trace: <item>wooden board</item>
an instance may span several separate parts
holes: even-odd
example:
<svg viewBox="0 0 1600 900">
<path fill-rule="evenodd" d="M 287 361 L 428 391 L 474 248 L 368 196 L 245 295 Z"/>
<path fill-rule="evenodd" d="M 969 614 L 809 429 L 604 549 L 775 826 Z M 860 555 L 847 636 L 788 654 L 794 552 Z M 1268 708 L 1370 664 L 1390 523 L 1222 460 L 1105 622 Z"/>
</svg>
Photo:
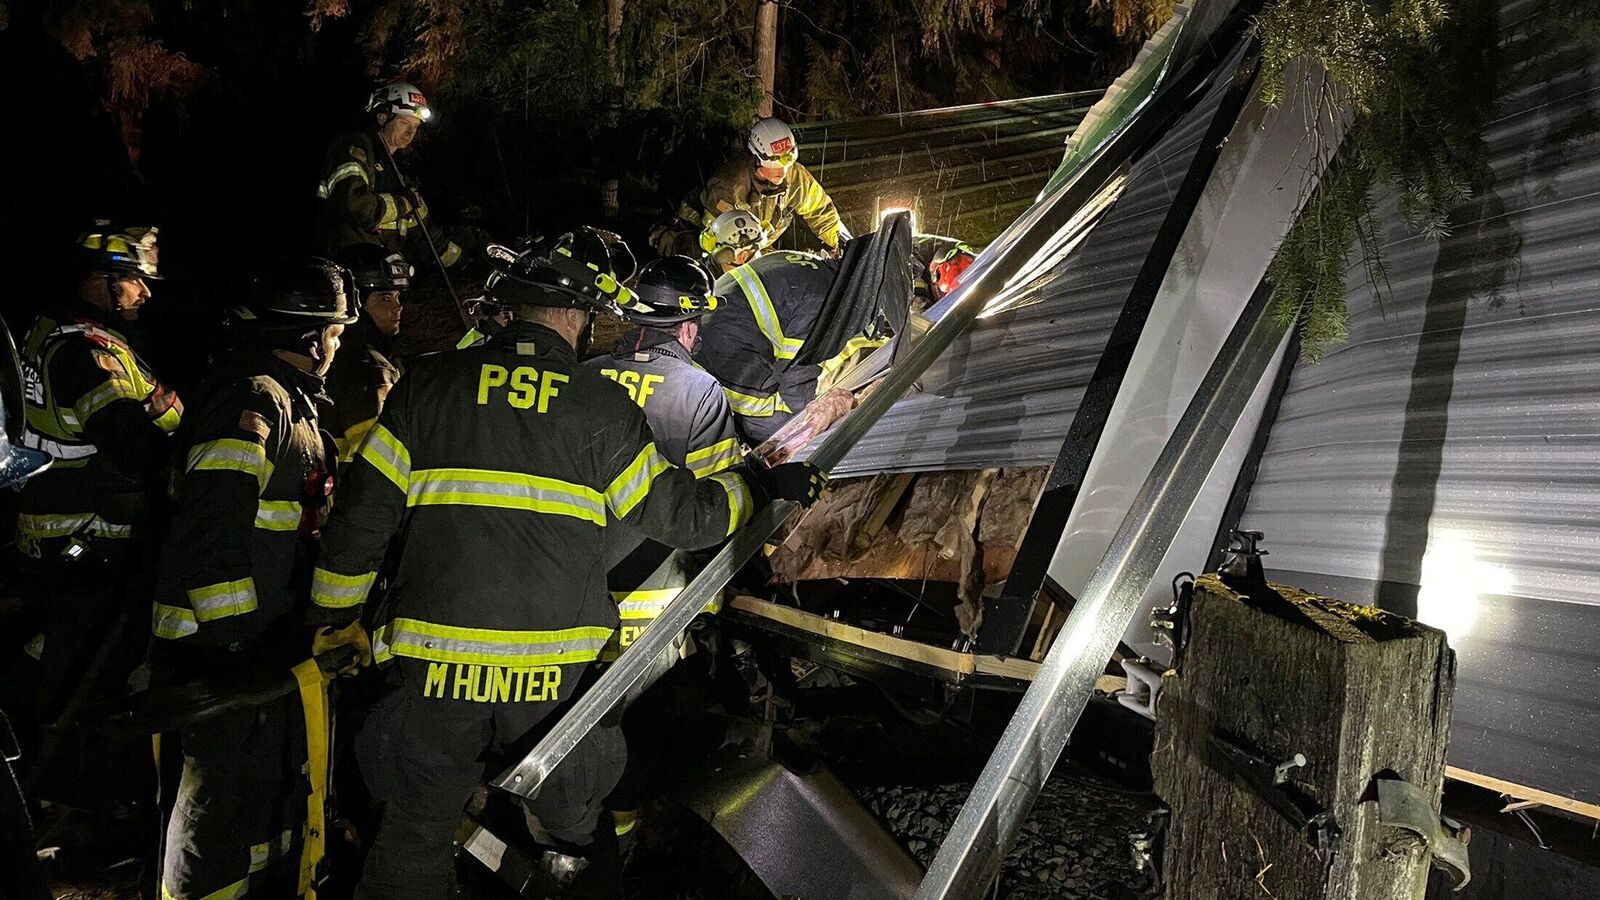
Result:
<svg viewBox="0 0 1600 900">
<path fill-rule="evenodd" d="M 1445 775 L 1449 778 L 1486 788 L 1518 800 L 1562 810 L 1600 822 L 1600 805 L 1588 803 L 1452 766 L 1447 766 Z"/>
</svg>

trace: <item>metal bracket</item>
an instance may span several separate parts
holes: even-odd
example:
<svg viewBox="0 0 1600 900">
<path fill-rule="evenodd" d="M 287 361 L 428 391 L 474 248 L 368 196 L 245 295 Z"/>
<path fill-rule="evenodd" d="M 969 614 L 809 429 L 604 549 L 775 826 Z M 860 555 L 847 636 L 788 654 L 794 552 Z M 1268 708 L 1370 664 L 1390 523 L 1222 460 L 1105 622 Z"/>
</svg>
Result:
<svg viewBox="0 0 1600 900">
<path fill-rule="evenodd" d="M 1324 809 L 1291 782 L 1289 775 L 1294 769 L 1303 767 L 1307 761 L 1303 754 L 1295 753 L 1281 762 L 1274 762 L 1222 735 L 1213 733 L 1210 740 L 1234 773 L 1240 776 L 1257 795 L 1296 829 L 1319 854 L 1325 863 L 1331 861 L 1341 829 L 1330 811 Z"/>
<path fill-rule="evenodd" d="M 1376 783 L 1379 821 L 1382 826 L 1401 829 L 1418 835 L 1431 852 L 1433 865 L 1448 873 L 1455 882 L 1453 890 L 1460 892 L 1470 881 L 1471 877 L 1467 846 L 1445 828 L 1429 799 L 1420 788 L 1399 778 L 1379 777 L 1374 779 Z"/>
<path fill-rule="evenodd" d="M 1131 660 L 1123 659 L 1120 664 L 1127 678 L 1127 687 L 1116 694 L 1117 703 L 1153 721 L 1156 719 L 1156 706 L 1162 683 L 1162 673 L 1154 670 L 1149 659 Z"/>
</svg>

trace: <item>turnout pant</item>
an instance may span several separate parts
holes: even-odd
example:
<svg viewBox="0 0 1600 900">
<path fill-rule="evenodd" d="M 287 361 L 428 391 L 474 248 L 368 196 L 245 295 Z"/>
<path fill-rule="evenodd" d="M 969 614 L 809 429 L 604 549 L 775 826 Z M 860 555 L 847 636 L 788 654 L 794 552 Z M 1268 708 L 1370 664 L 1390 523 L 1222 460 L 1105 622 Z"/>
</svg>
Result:
<svg viewBox="0 0 1600 900">
<path fill-rule="evenodd" d="M 303 772 L 306 758 L 303 714 L 298 697 L 292 695 L 258 707 L 230 711 L 182 731 L 183 769 L 173 812 L 168 824 L 161 888 L 163 900 L 230 900 L 237 897 L 292 898 L 297 893 L 299 851 L 303 838 L 309 784 Z"/>
<path fill-rule="evenodd" d="M 534 746 L 548 717 L 574 697 L 586 664 L 511 669 L 477 664 L 427 662 L 400 657 L 391 666 L 390 679 L 399 685 L 378 703 L 356 741 L 357 756 L 373 798 L 381 807 L 381 819 L 356 894 L 358 900 L 439 900 L 451 896 L 454 872 L 454 839 L 467 800 L 484 779 L 486 763 L 492 774 Z M 617 782 L 627 758 L 619 727 L 598 727 L 545 781 L 527 807 L 553 837 L 585 845 L 593 836 L 608 793 Z"/>
</svg>

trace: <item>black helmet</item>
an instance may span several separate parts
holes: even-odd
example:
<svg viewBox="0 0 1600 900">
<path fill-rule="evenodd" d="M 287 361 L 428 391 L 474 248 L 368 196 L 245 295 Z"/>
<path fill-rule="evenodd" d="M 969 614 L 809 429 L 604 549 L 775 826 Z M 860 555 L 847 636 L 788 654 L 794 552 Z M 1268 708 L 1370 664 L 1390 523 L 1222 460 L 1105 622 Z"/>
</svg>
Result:
<svg viewBox="0 0 1600 900">
<path fill-rule="evenodd" d="M 75 262 L 84 276 L 104 275 L 114 278 L 132 278 L 159 279 L 157 243 L 158 229 L 152 226 L 117 228 L 104 221 L 98 221 L 94 229 L 79 236 L 75 248 Z"/>
<path fill-rule="evenodd" d="M 680 255 L 667 257 L 650 262 L 643 267 L 633 290 L 634 303 L 621 309 L 623 317 L 633 323 L 646 326 L 669 327 L 712 312 L 716 309 L 717 299 L 711 292 L 711 282 L 704 268 L 692 258 Z"/>
<path fill-rule="evenodd" d="M 250 284 L 245 302 L 231 310 L 230 317 L 234 325 L 248 329 L 293 332 L 297 335 L 335 324 L 349 325 L 355 322 L 358 299 L 356 281 L 349 270 L 329 260 L 318 257 L 300 257 L 286 260 L 255 277 Z"/>
<path fill-rule="evenodd" d="M 340 254 L 339 263 L 351 272 L 361 296 L 378 291 L 404 291 L 409 288 L 414 269 L 402 255 L 388 250 L 381 245 L 362 243 L 348 248 Z"/>
<path fill-rule="evenodd" d="M 599 229 L 582 228 L 553 238 L 533 241 L 530 248 L 518 253 L 500 245 L 490 245 L 485 252 L 494 270 L 485 284 L 486 299 L 503 307 L 525 304 L 539 306 L 610 310 L 632 303 L 632 293 L 622 285 L 616 269 L 617 260 L 631 268 L 633 257 L 619 237 L 612 244 Z"/>
</svg>

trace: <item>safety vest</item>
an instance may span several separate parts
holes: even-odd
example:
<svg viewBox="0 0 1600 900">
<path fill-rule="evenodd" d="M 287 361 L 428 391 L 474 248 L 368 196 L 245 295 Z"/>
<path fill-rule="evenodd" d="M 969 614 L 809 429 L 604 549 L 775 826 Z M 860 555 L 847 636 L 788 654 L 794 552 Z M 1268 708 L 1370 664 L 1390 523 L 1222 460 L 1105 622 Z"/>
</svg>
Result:
<svg viewBox="0 0 1600 900">
<path fill-rule="evenodd" d="M 154 422 L 165 432 L 171 434 L 179 425 L 183 409 L 176 394 L 164 389 L 122 336 L 109 329 L 82 320 L 62 324 L 41 315 L 26 338 L 23 353 L 27 429 L 22 438 L 23 445 L 52 455 L 55 469 L 82 467 L 98 449 L 84 437 L 83 426 L 91 416 L 116 400 L 131 399 L 141 403 Z M 56 355 L 72 335 L 80 335 L 114 358 L 121 371 L 107 371 L 106 380 L 98 387 L 73 401 L 59 396 L 47 375 Z"/>
</svg>

